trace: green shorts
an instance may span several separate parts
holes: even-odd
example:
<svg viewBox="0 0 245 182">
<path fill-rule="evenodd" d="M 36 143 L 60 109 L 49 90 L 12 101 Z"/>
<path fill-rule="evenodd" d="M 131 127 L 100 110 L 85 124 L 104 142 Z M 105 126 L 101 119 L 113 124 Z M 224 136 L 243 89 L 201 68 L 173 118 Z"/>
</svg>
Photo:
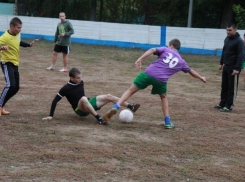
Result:
<svg viewBox="0 0 245 182">
<path fill-rule="evenodd" d="M 88 101 L 96 111 L 99 110 L 101 109 L 99 107 L 98 109 L 96 102 L 97 104 L 97 96 L 94 97 L 90 98 L 89 97 Z M 91 113 L 87 112 L 86 112 L 79 110 L 78 106 L 75 110 L 76 111 L 74 112 L 80 116 L 85 117 L 83 116 L 87 116 Z"/>
<path fill-rule="evenodd" d="M 139 74 L 134 80 L 134 82 L 133 82 L 136 87 L 142 90 L 146 88 L 147 86 L 151 85 L 153 86 L 151 92 L 151 94 L 157 94 L 161 95 L 166 93 L 167 91 L 167 83 L 165 83 L 161 82 L 146 74 L 142 72 L 142 73 Z"/>
<path fill-rule="evenodd" d="M 242 64 L 242 69 L 245 68 L 245 59 Z"/>
</svg>

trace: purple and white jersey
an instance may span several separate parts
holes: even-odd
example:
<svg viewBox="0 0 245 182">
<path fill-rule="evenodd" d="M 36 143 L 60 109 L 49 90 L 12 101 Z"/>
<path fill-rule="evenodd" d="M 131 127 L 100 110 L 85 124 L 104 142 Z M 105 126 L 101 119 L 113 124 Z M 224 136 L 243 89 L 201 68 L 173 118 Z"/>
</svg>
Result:
<svg viewBox="0 0 245 182">
<path fill-rule="evenodd" d="M 189 66 L 187 64 L 184 59 L 182 59 L 178 52 L 176 50 L 167 48 L 168 47 L 159 47 L 155 49 L 157 49 L 156 54 L 158 57 L 153 63 L 146 68 L 145 73 L 150 76 L 161 82 L 167 82 L 170 77 L 179 71 L 182 71 L 186 73 L 190 71 L 191 70 Z"/>
</svg>

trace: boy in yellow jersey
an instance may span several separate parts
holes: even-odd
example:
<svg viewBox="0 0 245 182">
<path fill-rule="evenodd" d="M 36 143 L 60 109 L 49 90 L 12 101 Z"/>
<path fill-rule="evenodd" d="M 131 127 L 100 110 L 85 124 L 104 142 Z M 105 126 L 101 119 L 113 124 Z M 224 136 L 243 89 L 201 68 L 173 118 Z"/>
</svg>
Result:
<svg viewBox="0 0 245 182">
<path fill-rule="evenodd" d="M 10 21 L 10 28 L 1 36 L 0 37 L 0 45 L 1 53 L 0 51 L 1 59 L 1 66 L 5 79 L 6 83 L 5 87 L 2 92 L 0 98 L 0 116 L 3 115 L 8 115 L 9 113 L 8 111 L 4 110 L 3 106 L 4 107 L 8 100 L 12 97 L 18 92 L 19 88 L 19 74 L 18 70 L 19 62 L 19 53 L 20 49 L 19 48 L 20 46 L 25 47 L 32 47 L 34 44 L 36 40 L 33 41 L 29 44 L 22 41 L 21 42 L 21 37 L 20 33 L 22 26 L 22 22 L 19 18 L 15 17 Z"/>
</svg>

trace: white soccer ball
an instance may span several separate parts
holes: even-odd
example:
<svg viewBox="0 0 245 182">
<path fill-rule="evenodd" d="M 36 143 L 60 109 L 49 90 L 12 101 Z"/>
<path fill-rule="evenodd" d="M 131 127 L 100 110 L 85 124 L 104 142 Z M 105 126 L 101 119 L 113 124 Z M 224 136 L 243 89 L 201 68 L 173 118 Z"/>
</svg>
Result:
<svg viewBox="0 0 245 182">
<path fill-rule="evenodd" d="M 121 111 L 119 115 L 119 119 L 121 122 L 128 123 L 132 122 L 133 118 L 133 114 L 130 110 L 126 109 L 125 109 Z"/>
</svg>

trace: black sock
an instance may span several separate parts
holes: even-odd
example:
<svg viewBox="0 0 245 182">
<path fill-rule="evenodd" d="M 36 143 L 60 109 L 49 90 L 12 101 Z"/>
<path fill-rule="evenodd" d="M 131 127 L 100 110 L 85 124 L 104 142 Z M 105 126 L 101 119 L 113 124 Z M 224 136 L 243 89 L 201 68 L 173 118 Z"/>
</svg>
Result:
<svg viewBox="0 0 245 182">
<path fill-rule="evenodd" d="M 98 113 L 95 117 L 99 122 L 102 118 Z"/>
<path fill-rule="evenodd" d="M 132 111 L 133 108 L 133 104 L 128 104 L 127 108 L 131 109 Z"/>
</svg>

